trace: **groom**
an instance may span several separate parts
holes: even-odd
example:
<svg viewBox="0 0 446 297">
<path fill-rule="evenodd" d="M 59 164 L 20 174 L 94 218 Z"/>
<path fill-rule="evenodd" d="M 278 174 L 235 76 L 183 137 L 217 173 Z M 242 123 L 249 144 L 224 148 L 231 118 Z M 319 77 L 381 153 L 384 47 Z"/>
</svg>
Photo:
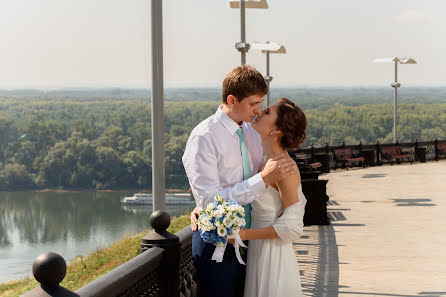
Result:
<svg viewBox="0 0 446 297">
<path fill-rule="evenodd" d="M 206 119 L 196 126 L 190 134 L 182 160 L 188 177 L 192 192 L 199 210 L 205 208 L 208 203 L 212 202 L 215 195 L 220 194 L 227 200 L 233 200 L 245 206 L 247 226 L 250 222 L 250 212 L 249 203 L 262 194 L 268 185 L 272 185 L 297 170 L 295 163 L 283 157 L 268 160 L 263 170 L 259 172 L 263 162 L 263 152 L 260 137 L 250 124 L 254 117 L 260 114 L 260 106 L 268 89 L 263 77 L 255 68 L 248 66 L 239 66 L 228 73 L 223 82 L 222 91 L 223 104 L 219 106 L 216 113 Z M 203 242 L 198 231 L 193 232 L 192 253 L 197 273 L 199 297 L 222 297 L 243 296 L 245 273 L 245 266 L 240 264 L 236 258 L 233 245 L 227 245 L 222 263 L 211 260 L 216 245 Z"/>
</svg>

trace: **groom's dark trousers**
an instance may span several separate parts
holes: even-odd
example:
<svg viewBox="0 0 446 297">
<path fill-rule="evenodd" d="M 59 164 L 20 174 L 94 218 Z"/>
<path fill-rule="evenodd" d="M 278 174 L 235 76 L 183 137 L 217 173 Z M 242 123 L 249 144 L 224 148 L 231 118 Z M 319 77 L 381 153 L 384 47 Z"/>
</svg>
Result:
<svg viewBox="0 0 446 297">
<path fill-rule="evenodd" d="M 215 245 L 206 243 L 202 240 L 198 231 L 193 232 L 192 245 L 192 254 L 197 274 L 198 284 L 198 297 L 242 297 L 243 294 L 246 270 L 246 266 L 239 263 L 236 257 L 234 247 L 231 243 L 227 245 L 222 262 L 218 263 L 211 259 L 215 249 Z"/>
</svg>

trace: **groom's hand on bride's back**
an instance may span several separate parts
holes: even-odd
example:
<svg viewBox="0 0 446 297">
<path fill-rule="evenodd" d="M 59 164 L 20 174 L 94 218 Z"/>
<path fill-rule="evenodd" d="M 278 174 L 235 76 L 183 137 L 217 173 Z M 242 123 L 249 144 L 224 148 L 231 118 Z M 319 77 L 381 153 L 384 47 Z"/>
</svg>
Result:
<svg viewBox="0 0 446 297">
<path fill-rule="evenodd" d="M 266 163 L 264 168 L 261 172 L 262 178 L 266 186 L 275 184 L 279 181 L 287 177 L 292 174 L 295 174 L 298 170 L 295 161 L 291 159 L 288 155 L 281 155 L 281 156 L 269 159 Z"/>
<path fill-rule="evenodd" d="M 199 214 L 198 207 L 195 207 L 193 211 L 192 211 L 190 216 L 191 220 L 191 228 L 193 232 L 198 230 L 198 218 Z"/>
</svg>

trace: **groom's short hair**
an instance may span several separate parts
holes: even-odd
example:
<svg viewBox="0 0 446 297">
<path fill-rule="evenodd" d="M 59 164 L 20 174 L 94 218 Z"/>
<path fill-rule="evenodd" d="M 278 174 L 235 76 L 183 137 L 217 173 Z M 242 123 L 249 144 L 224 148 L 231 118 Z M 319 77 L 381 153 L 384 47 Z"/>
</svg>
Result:
<svg viewBox="0 0 446 297">
<path fill-rule="evenodd" d="M 223 82 L 222 87 L 222 100 L 224 104 L 227 104 L 227 96 L 232 95 L 240 102 L 245 98 L 254 95 L 259 95 L 263 96 L 267 94 L 268 88 L 265 80 L 262 75 L 258 70 L 251 66 L 243 65 L 235 68 L 230 72 L 226 76 Z"/>
</svg>

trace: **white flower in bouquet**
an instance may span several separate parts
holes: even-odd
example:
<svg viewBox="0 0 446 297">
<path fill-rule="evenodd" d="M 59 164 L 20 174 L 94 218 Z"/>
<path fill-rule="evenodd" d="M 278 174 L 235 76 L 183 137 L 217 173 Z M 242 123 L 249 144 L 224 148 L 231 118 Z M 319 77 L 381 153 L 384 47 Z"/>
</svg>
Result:
<svg viewBox="0 0 446 297">
<path fill-rule="evenodd" d="M 233 219 L 229 216 L 226 216 L 223 220 L 223 225 L 225 228 L 229 228 L 232 227 L 233 223 Z"/>
<path fill-rule="evenodd" d="M 228 211 L 235 212 L 237 212 L 238 208 L 238 206 L 236 205 L 230 205 L 227 207 Z"/>
<path fill-rule="evenodd" d="M 198 223 L 202 231 L 203 230 L 205 232 L 211 231 L 211 230 L 215 229 L 215 228 L 207 215 L 203 215 L 202 219 L 200 216 Z"/>
<path fill-rule="evenodd" d="M 214 203 L 209 203 L 206 208 L 206 210 L 210 212 L 213 211 L 214 207 Z"/>
<path fill-rule="evenodd" d="M 234 221 L 234 226 L 239 228 L 243 227 L 246 223 L 244 218 L 238 218 L 238 217 L 234 219 L 235 223 Z"/>
<path fill-rule="evenodd" d="M 226 237 L 228 235 L 227 230 L 225 227 L 219 227 L 218 229 L 217 227 L 217 232 L 219 236 L 224 237 Z"/>
<path fill-rule="evenodd" d="M 214 226 L 218 229 L 219 228 L 223 228 L 223 226 L 222 222 L 221 222 L 218 220 L 216 220 L 214 225 L 216 225 Z"/>
<path fill-rule="evenodd" d="M 215 211 L 214 209 L 214 214 L 213 212 L 215 218 L 219 219 L 223 217 L 224 216 L 226 211 L 225 212 L 225 208 L 221 205 L 219 205 Z"/>
</svg>

